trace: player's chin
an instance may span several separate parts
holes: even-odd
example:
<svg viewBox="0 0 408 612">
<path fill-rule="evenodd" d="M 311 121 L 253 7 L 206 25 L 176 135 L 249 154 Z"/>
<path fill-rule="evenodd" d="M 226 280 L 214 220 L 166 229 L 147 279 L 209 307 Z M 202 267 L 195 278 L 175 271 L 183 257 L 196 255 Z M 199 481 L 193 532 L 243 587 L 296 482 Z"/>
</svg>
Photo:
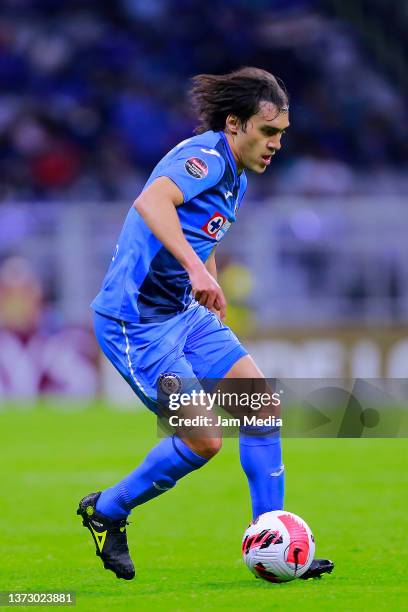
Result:
<svg viewBox="0 0 408 612">
<path fill-rule="evenodd" d="M 267 167 L 267 164 L 265 164 L 262 162 L 257 162 L 252 165 L 251 170 L 256 173 L 260 174 L 264 173 Z"/>
</svg>

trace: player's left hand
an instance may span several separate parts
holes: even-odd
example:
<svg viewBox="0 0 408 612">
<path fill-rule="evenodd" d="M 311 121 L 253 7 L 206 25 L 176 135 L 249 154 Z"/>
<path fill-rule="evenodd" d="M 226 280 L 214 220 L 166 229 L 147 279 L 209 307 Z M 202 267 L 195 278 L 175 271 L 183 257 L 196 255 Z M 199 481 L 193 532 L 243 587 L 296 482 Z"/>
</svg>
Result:
<svg viewBox="0 0 408 612">
<path fill-rule="evenodd" d="M 222 321 L 224 317 L 222 317 L 222 315 L 221 310 L 216 308 L 217 307 L 213 307 L 208 309 L 212 312 Z"/>
</svg>

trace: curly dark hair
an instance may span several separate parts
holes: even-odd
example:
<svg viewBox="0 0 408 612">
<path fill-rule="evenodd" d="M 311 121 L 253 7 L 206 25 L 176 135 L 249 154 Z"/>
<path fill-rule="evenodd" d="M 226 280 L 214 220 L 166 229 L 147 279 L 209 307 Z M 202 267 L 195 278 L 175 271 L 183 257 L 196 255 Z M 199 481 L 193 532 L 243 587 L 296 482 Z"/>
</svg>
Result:
<svg viewBox="0 0 408 612">
<path fill-rule="evenodd" d="M 260 101 L 267 101 L 273 103 L 277 109 L 277 113 L 288 111 L 288 94 L 282 81 L 266 71 L 255 67 L 244 67 L 230 73 L 221 75 L 201 74 L 192 78 L 192 85 L 189 94 L 200 121 L 195 133 L 201 133 L 208 130 L 220 131 L 225 129 L 226 119 L 229 114 L 237 115 L 244 130 L 247 122 L 250 117 L 258 112 Z"/>
</svg>

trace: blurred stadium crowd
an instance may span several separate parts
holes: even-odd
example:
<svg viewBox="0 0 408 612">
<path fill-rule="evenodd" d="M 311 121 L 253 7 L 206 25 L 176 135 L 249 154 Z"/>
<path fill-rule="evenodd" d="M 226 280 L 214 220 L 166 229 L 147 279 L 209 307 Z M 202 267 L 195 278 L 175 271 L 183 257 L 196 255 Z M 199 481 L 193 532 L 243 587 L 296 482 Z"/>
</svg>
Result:
<svg viewBox="0 0 408 612">
<path fill-rule="evenodd" d="M 245 64 L 267 68 L 284 79 L 292 99 L 292 128 L 287 135 L 285 155 L 278 156 L 266 178 L 252 180 L 252 195 L 400 195 L 408 193 L 408 126 L 402 90 L 375 65 L 353 29 L 353 25 L 322 9 L 326 3 L 315 0 L 215 0 L 199 3 L 189 0 L 120 0 L 101 2 L 94 0 L 2 0 L 0 14 L 0 202 L 35 201 L 96 201 L 133 200 L 153 166 L 167 150 L 192 133 L 195 122 L 186 97 L 189 77 L 200 72 L 225 72 Z"/>
</svg>

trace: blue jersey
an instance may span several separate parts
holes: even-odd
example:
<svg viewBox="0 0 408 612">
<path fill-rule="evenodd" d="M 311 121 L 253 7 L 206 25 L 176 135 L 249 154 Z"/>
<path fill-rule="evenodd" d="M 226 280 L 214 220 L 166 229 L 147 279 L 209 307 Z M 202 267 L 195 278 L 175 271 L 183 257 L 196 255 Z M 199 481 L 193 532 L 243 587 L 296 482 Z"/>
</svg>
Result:
<svg viewBox="0 0 408 612">
<path fill-rule="evenodd" d="M 176 208 L 184 235 L 200 259 L 205 263 L 216 244 L 220 241 L 236 218 L 236 214 L 246 189 L 247 181 L 244 171 L 238 176 L 235 161 L 224 132 L 207 131 L 182 142 L 174 148 L 157 164 L 147 182 L 145 188 L 160 176 L 169 177 L 178 187 L 184 196 L 184 203 Z M 127 216 L 101 290 L 92 303 L 92 308 L 98 312 L 125 321 L 139 323 L 148 323 L 164 321 L 178 313 L 185 311 L 192 301 L 191 286 L 187 272 L 176 259 L 163 245 L 148 227 L 136 209 L 132 206 Z"/>
</svg>

